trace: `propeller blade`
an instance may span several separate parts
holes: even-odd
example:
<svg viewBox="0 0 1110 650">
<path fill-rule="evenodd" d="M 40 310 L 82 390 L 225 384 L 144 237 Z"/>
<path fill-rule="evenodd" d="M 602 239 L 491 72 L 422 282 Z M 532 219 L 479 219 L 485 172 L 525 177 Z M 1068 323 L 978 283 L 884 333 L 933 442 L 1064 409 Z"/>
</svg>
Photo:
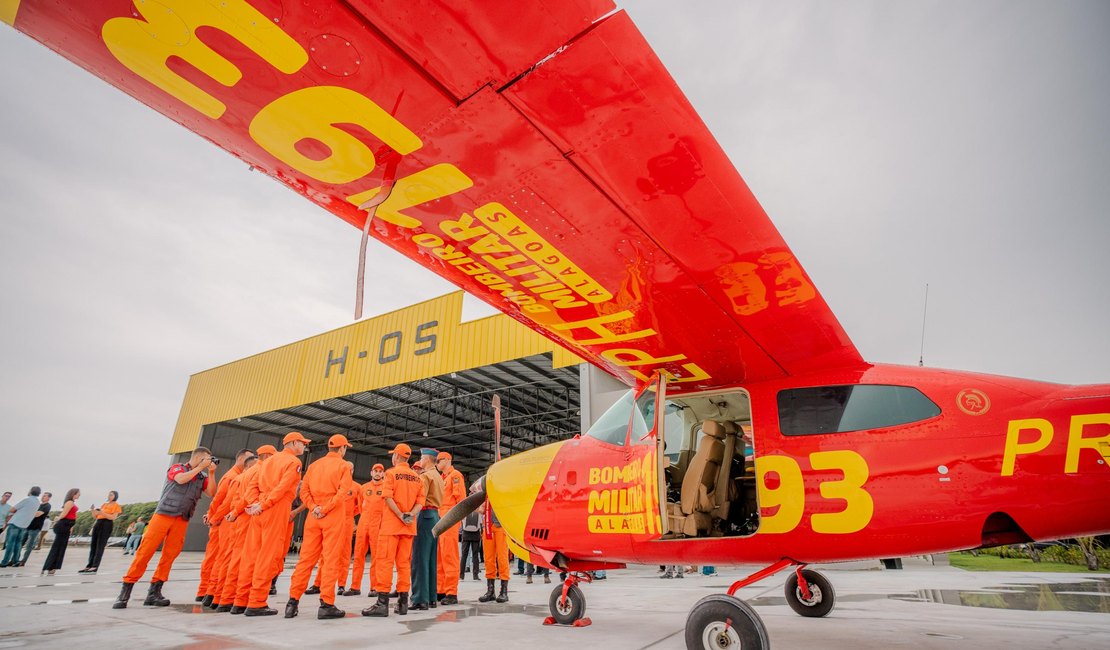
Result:
<svg viewBox="0 0 1110 650">
<path fill-rule="evenodd" d="M 443 516 L 440 520 L 433 528 L 433 535 L 437 538 L 444 532 L 452 527 L 478 508 L 486 499 L 485 491 L 481 490 L 473 493 L 461 501 Z"/>
</svg>

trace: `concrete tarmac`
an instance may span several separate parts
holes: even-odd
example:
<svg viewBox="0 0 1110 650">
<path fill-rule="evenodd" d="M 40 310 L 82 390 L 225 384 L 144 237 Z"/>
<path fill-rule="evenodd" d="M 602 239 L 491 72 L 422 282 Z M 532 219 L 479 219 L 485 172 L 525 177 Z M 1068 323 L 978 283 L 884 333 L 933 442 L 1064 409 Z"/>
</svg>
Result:
<svg viewBox="0 0 1110 650">
<path fill-rule="evenodd" d="M 344 620 L 316 620 L 317 596 L 303 597 L 300 616 L 290 621 L 281 617 L 251 618 L 215 613 L 194 603 L 201 553 L 183 553 L 163 592 L 174 603 L 168 608 L 142 607 L 147 582 L 136 585 L 129 609 L 110 609 L 129 561 L 118 548 L 108 549 L 98 575 L 77 575 L 87 554 L 79 546 L 69 550 L 65 568 L 52 578 L 38 575 L 46 550 L 34 552 L 26 568 L 0 569 L 0 648 L 177 648 L 202 649 L 327 647 L 331 649 L 406 647 L 497 650 L 551 648 L 676 649 L 685 648 L 683 630 L 690 607 L 704 595 L 724 592 L 731 582 L 759 568 L 754 566 L 718 567 L 719 576 L 688 576 L 681 580 L 661 580 L 655 566 L 609 572 L 609 579 L 584 586 L 591 627 L 575 628 L 542 625 L 554 584 L 525 584 L 524 577 L 512 576 L 509 603 L 476 603 L 485 588 L 485 578 L 461 582 L 461 605 L 381 619 L 362 618 L 358 612 L 374 601 L 364 595 L 337 599 L 349 615 Z M 979 573 L 907 559 L 904 570 L 881 570 L 877 562 L 818 567 L 833 581 L 838 605 L 826 619 L 803 618 L 791 612 L 782 595 L 786 572 L 741 591 L 740 596 L 752 604 L 765 622 L 773 649 L 847 648 L 1056 648 L 1098 650 L 1110 649 L 1110 578 L 1105 574 Z M 270 606 L 284 609 L 292 562 L 278 581 L 279 595 L 271 597 Z M 148 567 L 147 580 L 158 558 Z"/>
</svg>

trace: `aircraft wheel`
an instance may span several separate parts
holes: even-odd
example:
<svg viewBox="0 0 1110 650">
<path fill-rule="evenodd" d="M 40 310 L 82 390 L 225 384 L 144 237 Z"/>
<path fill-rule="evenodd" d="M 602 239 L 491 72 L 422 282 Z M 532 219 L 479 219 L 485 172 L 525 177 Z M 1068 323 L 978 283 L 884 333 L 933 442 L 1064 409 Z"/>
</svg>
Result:
<svg viewBox="0 0 1110 650">
<path fill-rule="evenodd" d="M 802 573 L 807 583 L 811 595 L 809 599 L 804 598 L 798 583 L 797 573 L 792 572 L 786 582 L 784 591 L 787 602 L 791 608 L 799 615 L 807 617 L 824 617 L 832 610 L 835 602 L 835 593 L 831 582 L 823 575 L 813 570 L 803 569 Z"/>
<path fill-rule="evenodd" d="M 585 613 L 586 605 L 584 594 L 576 584 L 568 587 L 566 600 L 562 598 L 562 587 L 561 583 L 553 591 L 549 599 L 549 608 L 552 616 L 559 625 L 570 625 L 582 618 Z"/>
<path fill-rule="evenodd" d="M 686 647 L 690 650 L 766 650 L 770 647 L 766 629 L 761 619 L 751 606 L 737 598 L 723 594 L 715 594 L 706 597 L 697 602 L 688 616 L 685 629 Z"/>
</svg>

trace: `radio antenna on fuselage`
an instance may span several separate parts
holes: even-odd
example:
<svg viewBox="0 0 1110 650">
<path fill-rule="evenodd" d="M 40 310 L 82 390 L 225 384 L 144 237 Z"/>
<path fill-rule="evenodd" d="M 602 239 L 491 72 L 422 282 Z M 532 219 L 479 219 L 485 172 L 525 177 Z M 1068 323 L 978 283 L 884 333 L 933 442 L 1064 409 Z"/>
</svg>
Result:
<svg viewBox="0 0 1110 650">
<path fill-rule="evenodd" d="M 927 312 L 928 292 L 929 285 L 927 283 L 925 287 L 925 295 L 922 326 L 920 351 L 919 360 L 919 367 L 923 365 L 923 354 L 925 337 Z"/>
</svg>

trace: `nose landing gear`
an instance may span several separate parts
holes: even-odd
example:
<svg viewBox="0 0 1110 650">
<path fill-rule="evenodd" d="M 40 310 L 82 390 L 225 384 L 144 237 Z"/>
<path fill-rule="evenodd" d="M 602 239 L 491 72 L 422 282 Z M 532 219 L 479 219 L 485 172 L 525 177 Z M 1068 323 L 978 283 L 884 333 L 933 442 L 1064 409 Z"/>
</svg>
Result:
<svg viewBox="0 0 1110 650">
<path fill-rule="evenodd" d="M 592 582 L 592 577 L 587 573 L 570 573 L 564 582 L 553 590 L 549 599 L 549 609 L 552 615 L 544 619 L 544 625 L 558 624 L 579 627 L 583 627 L 593 624 L 590 618 L 584 616 L 586 605 L 584 594 L 577 584 L 581 582 Z"/>
</svg>

